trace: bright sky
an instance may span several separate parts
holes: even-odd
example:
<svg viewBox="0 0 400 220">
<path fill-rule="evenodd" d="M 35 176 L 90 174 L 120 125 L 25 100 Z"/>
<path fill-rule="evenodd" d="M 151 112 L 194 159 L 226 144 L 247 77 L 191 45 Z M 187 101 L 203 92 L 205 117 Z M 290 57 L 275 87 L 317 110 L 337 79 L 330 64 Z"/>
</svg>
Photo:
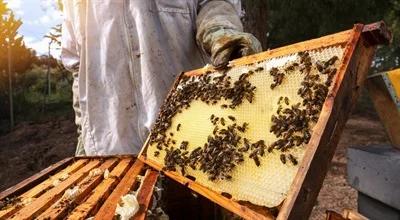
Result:
<svg viewBox="0 0 400 220">
<path fill-rule="evenodd" d="M 55 0 L 5 0 L 6 3 L 8 3 L 8 7 L 13 10 L 17 18 L 19 18 L 24 22 L 19 30 L 19 34 L 24 36 L 25 43 L 28 47 L 32 48 L 37 51 L 38 54 L 47 54 L 48 48 L 48 44 L 49 40 L 42 37 L 46 34 L 56 25 L 62 23 L 62 13 L 55 8 Z M 52 49 L 52 55 L 59 59 L 60 49 Z"/>
</svg>

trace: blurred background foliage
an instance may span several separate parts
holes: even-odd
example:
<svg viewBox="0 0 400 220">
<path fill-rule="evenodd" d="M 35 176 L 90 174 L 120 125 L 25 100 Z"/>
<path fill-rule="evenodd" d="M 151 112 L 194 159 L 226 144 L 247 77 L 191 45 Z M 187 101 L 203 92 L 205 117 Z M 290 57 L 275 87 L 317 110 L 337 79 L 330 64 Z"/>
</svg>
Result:
<svg viewBox="0 0 400 220">
<path fill-rule="evenodd" d="M 400 31 L 400 0 L 320 0 L 316 1 L 302 0 L 242 0 L 244 14 L 243 19 L 245 30 L 256 35 L 262 43 L 264 50 L 271 49 L 285 45 L 322 36 L 351 28 L 354 23 L 370 23 L 380 20 L 384 20 L 394 33 L 393 43 L 389 46 L 383 46 L 378 49 L 371 72 L 383 71 L 399 67 L 400 47 L 399 43 Z M 9 10 L 3 0 L 0 0 L 0 133 L 8 131 L 10 114 L 9 102 L 10 90 L 14 103 L 14 113 L 16 123 L 28 120 L 40 120 L 44 118 L 73 112 L 71 105 L 72 99 L 71 88 L 72 78 L 70 73 L 64 69 L 59 60 L 49 54 L 39 56 L 31 49 L 26 47 L 22 36 L 18 35 L 18 29 L 23 22 L 14 16 L 13 12 Z M 60 26 L 53 28 L 46 37 L 51 38 L 52 43 L 59 45 Z M 11 73 L 12 90 L 9 86 L 8 61 L 8 49 L 11 50 L 12 75 Z M 59 0 L 53 0 L 61 11 L 62 6 Z"/>
<path fill-rule="evenodd" d="M 11 100 L 13 103 L 13 113 L 15 122 L 26 121 L 33 121 L 71 112 L 72 94 L 71 90 L 72 78 L 71 74 L 63 67 L 60 61 L 50 55 L 50 46 L 48 55 L 37 55 L 35 51 L 27 47 L 24 43 L 24 37 L 18 34 L 18 29 L 22 25 L 23 21 L 15 17 L 13 12 L 9 9 L 4 1 L 0 0 L 0 134 L 9 131 L 10 125 L 10 117 L 11 113 L 10 106 Z M 59 39 L 61 30 L 60 26 L 56 26 L 44 37 L 49 38 L 51 43 L 60 46 Z M 9 74 L 9 63 L 11 63 L 11 74 Z"/>
<path fill-rule="evenodd" d="M 400 0 L 320 0 L 316 1 L 302 0 L 242 0 L 243 7 L 245 11 L 245 15 L 243 19 L 244 25 L 246 30 L 255 34 L 262 42 L 264 50 L 274 48 L 318 37 L 349 29 L 356 23 L 362 23 L 366 24 L 375 22 L 380 20 L 384 20 L 394 34 L 393 43 L 389 46 L 381 46 L 378 50 L 371 71 L 382 71 L 398 67 L 400 54 L 399 40 L 400 34 Z"/>
</svg>

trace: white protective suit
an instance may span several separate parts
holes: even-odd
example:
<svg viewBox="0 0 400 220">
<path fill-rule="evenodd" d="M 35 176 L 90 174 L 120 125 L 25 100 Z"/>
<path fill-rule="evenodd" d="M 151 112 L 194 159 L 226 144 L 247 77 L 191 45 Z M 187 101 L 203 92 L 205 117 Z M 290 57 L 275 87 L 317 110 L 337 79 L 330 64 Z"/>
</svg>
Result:
<svg viewBox="0 0 400 220">
<path fill-rule="evenodd" d="M 214 29 L 229 29 L 243 31 L 237 11 L 240 7 L 240 1 L 236 0 L 234 5 L 225 1 L 171 0 L 64 0 L 64 18 L 62 38 L 62 60 L 66 68 L 74 72 L 74 83 L 73 87 L 74 101 L 74 108 L 76 112 L 76 122 L 82 131 L 81 139 L 86 155 L 101 155 L 138 153 L 148 134 L 149 130 L 157 115 L 158 110 L 178 73 L 204 66 L 208 61 L 203 52 L 211 52 L 204 46 L 206 39 L 211 40 L 209 30 Z"/>
</svg>

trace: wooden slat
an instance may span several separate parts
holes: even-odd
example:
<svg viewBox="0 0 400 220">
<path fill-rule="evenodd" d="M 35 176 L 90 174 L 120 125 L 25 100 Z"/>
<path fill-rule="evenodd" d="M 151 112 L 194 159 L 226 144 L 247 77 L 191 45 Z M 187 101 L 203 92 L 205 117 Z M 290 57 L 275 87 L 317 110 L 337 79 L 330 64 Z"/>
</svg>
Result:
<svg viewBox="0 0 400 220">
<path fill-rule="evenodd" d="M 86 164 L 88 160 L 87 159 L 83 159 L 75 162 L 53 176 L 24 193 L 20 196 L 18 197 L 20 198 L 22 202 L 29 199 L 32 199 L 32 201 L 41 193 L 42 193 L 54 185 L 53 184 L 54 180 L 55 180 L 61 177 L 65 173 L 69 175 L 73 173 L 78 170 Z M 7 218 L 14 214 L 15 213 L 22 208 L 24 207 L 22 206 L 14 206 L 7 209 L 1 210 L 0 213 L 0 219 Z"/>
<path fill-rule="evenodd" d="M 138 156 L 135 154 L 123 154 L 119 155 L 103 155 L 87 156 L 77 156 L 73 158 L 78 159 L 108 159 L 113 158 L 126 159 L 124 158 L 130 159 L 135 158 Z"/>
<path fill-rule="evenodd" d="M 84 166 L 88 161 L 89 160 L 83 159 L 79 160 L 72 164 L 71 165 L 60 172 L 59 172 L 42 183 L 33 188 L 22 195 L 23 197 L 28 198 L 37 197 L 37 195 L 41 193 L 48 188 L 53 186 L 54 179 L 55 180 L 60 178 L 65 174 L 71 175 L 72 174 Z"/>
<path fill-rule="evenodd" d="M 323 107 L 319 120 L 314 128 L 310 142 L 306 148 L 305 156 L 300 164 L 299 169 L 288 193 L 287 199 L 284 202 L 277 219 L 307 219 L 310 214 L 315 201 L 324 179 L 346 121 L 351 110 L 362 88 L 362 84 L 373 58 L 375 46 L 367 47 L 365 42 L 361 37 L 361 31 L 364 25 L 355 25 L 354 30 L 354 34 L 347 46 L 344 55 L 342 64 L 338 71 L 333 88 L 328 95 Z"/>
<path fill-rule="evenodd" d="M 131 163 L 132 159 L 128 158 L 126 159 L 122 159 L 118 165 L 114 168 L 112 172 L 110 172 L 110 177 L 102 182 L 94 189 L 93 193 L 87 198 L 85 202 L 82 203 L 73 210 L 67 218 L 68 219 L 85 219 L 94 212 L 96 212 L 101 202 L 105 200 L 113 189 L 113 187 L 117 184 L 119 179 L 125 174 Z"/>
<path fill-rule="evenodd" d="M 149 204 L 151 201 L 153 194 L 154 187 L 157 181 L 158 175 L 158 173 L 154 171 L 148 170 L 142 183 L 141 186 L 140 190 L 137 195 L 137 199 L 140 207 L 138 211 L 135 215 L 134 218 L 136 220 L 144 220 L 146 217 L 147 211 Z"/>
<path fill-rule="evenodd" d="M 60 183 L 58 186 L 51 189 L 35 200 L 28 206 L 25 207 L 20 210 L 14 215 L 13 214 L 12 219 L 34 219 L 38 215 L 45 210 L 54 202 L 61 197 L 64 191 L 82 179 L 88 174 L 90 170 L 97 167 L 101 163 L 98 160 L 91 161 L 82 168 L 73 174 L 66 180 Z"/>
<path fill-rule="evenodd" d="M 163 171 L 166 174 L 171 178 L 183 185 L 187 185 L 191 180 L 183 176 L 179 173 L 175 171 Z M 150 159 L 149 159 L 143 155 L 139 156 L 139 159 L 144 162 L 148 165 L 156 169 L 157 170 L 162 171 L 163 166 L 163 165 L 160 164 Z"/>
<path fill-rule="evenodd" d="M 24 180 L 18 184 L 12 187 L 11 187 L 0 193 L 0 200 L 2 200 L 8 197 L 13 197 L 18 195 L 30 188 L 31 188 L 47 178 L 50 174 L 51 175 L 67 166 L 69 163 L 73 161 L 73 157 L 71 157 L 60 161 L 50 166 L 36 174 Z"/>
<path fill-rule="evenodd" d="M 346 44 L 349 39 L 353 34 L 352 30 L 348 30 L 337 33 L 301 42 L 278 48 L 270 50 L 260 53 L 236 59 L 231 62 L 232 66 L 237 66 L 250 64 L 258 62 L 264 60 L 295 53 L 302 51 L 321 49 L 332 46 L 337 45 Z M 390 41 L 392 36 L 390 32 L 387 28 L 383 21 L 372 23 L 373 24 L 364 25 L 362 30 L 365 34 L 366 42 L 369 46 L 375 46 L 378 44 L 388 44 Z M 207 68 L 202 68 L 186 72 L 185 75 L 190 76 L 195 75 L 199 75 L 203 74 L 207 71 L 214 71 L 214 68 L 211 66 Z"/>
<path fill-rule="evenodd" d="M 387 134 L 393 146 L 394 147 L 400 149 L 400 113 L 389 92 L 383 79 L 381 75 L 380 75 L 366 79 L 366 87 L 372 100 L 377 113 L 381 121 L 385 128 Z"/>
<path fill-rule="evenodd" d="M 270 220 L 275 219 L 273 215 L 269 214 L 263 215 L 254 211 L 246 206 L 240 204 L 217 193 L 195 182 L 191 181 L 190 182 L 188 186 L 188 187 L 203 196 L 207 198 L 213 202 L 218 204 L 223 207 L 229 210 L 245 219 L 266 219 Z"/>
<path fill-rule="evenodd" d="M 136 160 L 132 167 L 131 167 L 123 178 L 111 194 L 98 211 L 95 216 L 95 220 L 106 219 L 111 219 L 114 217 L 116 206 L 122 196 L 128 193 L 136 182 L 136 176 L 138 176 L 142 169 L 144 165 L 140 160 Z"/>
<path fill-rule="evenodd" d="M 320 49 L 336 45 L 345 44 L 352 35 L 352 30 L 349 30 L 341 32 L 335 34 L 329 35 L 314 39 L 282 47 L 256 54 L 244 57 L 231 61 L 232 66 L 237 66 L 250 64 L 265 60 L 265 59 L 269 59 L 285 55 L 296 53 L 302 51 Z M 189 76 L 198 75 L 204 74 L 207 70 L 211 71 L 215 70 L 211 67 L 207 68 L 208 69 L 202 68 L 186 72 L 185 75 Z"/>
<path fill-rule="evenodd" d="M 176 172 L 168 171 L 163 171 L 167 176 L 184 185 L 186 185 L 192 190 L 207 198 L 213 202 L 218 204 L 223 207 L 237 214 L 246 219 L 274 219 L 273 215 L 269 213 L 263 215 L 254 211 L 246 206 L 240 204 L 217 193 L 205 187 L 200 184 L 185 177 Z M 143 161 L 150 166 L 158 170 L 162 169 L 161 165 L 143 156 L 139 156 L 139 159 Z"/>
<path fill-rule="evenodd" d="M 48 209 L 40 215 L 37 219 L 62 219 L 72 207 L 70 206 L 73 204 L 77 204 L 81 203 L 104 178 L 102 172 L 101 175 L 93 176 L 87 176 L 81 181 L 77 184 L 79 186 L 79 190 L 81 190 L 80 194 L 74 199 L 73 203 L 64 198 L 62 198 L 59 200 Z M 105 161 L 99 168 L 103 173 L 106 170 L 112 170 L 118 162 L 118 158 L 113 158 Z M 71 204 L 69 205 L 59 205 L 61 204 Z"/>
</svg>

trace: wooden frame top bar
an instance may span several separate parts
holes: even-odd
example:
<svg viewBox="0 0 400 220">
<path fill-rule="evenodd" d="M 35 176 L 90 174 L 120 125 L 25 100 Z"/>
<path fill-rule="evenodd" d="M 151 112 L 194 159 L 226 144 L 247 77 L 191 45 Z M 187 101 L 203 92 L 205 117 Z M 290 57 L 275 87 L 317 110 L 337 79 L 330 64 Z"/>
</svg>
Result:
<svg viewBox="0 0 400 220">
<path fill-rule="evenodd" d="M 119 156 L 72 157 L 61 161 L 40 172 L 32 177 L 1 193 L 3 199 L 15 199 L 8 204 L 8 200 L 4 200 L 6 206 L 1 208 L 0 213 L 0 219 L 80 219 L 95 216 L 101 219 L 110 219 L 114 218 L 116 207 L 121 197 L 125 195 L 139 185 L 138 194 L 139 194 L 138 201 L 140 205 L 140 209 L 137 216 L 132 219 L 142 219 L 146 216 L 152 196 L 152 192 L 158 177 L 158 172 L 151 169 L 142 162 L 134 155 L 123 155 Z M 76 186 L 78 189 L 75 196 L 66 193 L 67 190 L 75 189 Z M 140 175 L 142 175 L 147 171 L 148 174 L 142 178 L 136 178 Z M 110 175 L 105 175 L 107 170 Z"/>
</svg>

